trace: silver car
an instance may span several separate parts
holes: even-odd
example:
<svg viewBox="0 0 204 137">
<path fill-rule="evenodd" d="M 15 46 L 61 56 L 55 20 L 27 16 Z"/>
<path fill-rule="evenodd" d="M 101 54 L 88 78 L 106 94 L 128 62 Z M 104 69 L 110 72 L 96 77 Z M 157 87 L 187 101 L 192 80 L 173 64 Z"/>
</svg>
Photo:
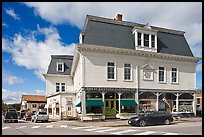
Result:
<svg viewBox="0 0 204 137">
<path fill-rule="evenodd" d="M 49 115 L 48 117 L 47 112 L 43 111 L 40 111 L 36 112 L 33 116 L 32 114 L 31 121 L 31 122 L 35 122 L 36 123 L 38 121 L 42 121 L 40 122 L 44 121 L 42 122 L 48 122 L 49 118 Z"/>
</svg>

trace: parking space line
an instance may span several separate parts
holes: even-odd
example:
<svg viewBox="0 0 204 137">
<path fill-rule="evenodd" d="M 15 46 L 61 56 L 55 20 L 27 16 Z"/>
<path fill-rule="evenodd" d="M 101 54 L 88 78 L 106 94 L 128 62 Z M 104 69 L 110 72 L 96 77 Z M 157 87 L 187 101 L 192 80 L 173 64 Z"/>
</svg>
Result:
<svg viewBox="0 0 204 137">
<path fill-rule="evenodd" d="M 112 134 L 119 135 L 125 133 L 136 131 L 141 131 L 139 130 L 124 130 L 126 131 L 115 132 L 110 134 Z"/>
<path fill-rule="evenodd" d="M 165 135 L 178 135 L 178 133 L 164 133 L 166 134 L 162 134 Z"/>
<path fill-rule="evenodd" d="M 81 129 L 93 127 L 94 126 L 89 126 L 87 127 L 76 127 L 71 129 Z"/>
<path fill-rule="evenodd" d="M 33 128 L 39 128 L 41 126 L 32 126 L 34 127 L 30 127 Z"/>
<path fill-rule="evenodd" d="M 21 126 L 17 128 L 15 129 L 19 129 L 27 127 L 28 126 Z"/>
<path fill-rule="evenodd" d="M 10 127 L 2 127 L 2 129 L 8 129 Z"/>
<path fill-rule="evenodd" d="M 46 126 L 46 128 L 53 128 L 53 125 L 48 125 L 50 126 Z"/>
<path fill-rule="evenodd" d="M 95 128 L 89 129 L 85 129 L 85 131 L 90 131 L 97 130 L 111 128 L 109 127 L 101 127 L 99 128 Z"/>
<path fill-rule="evenodd" d="M 135 134 L 133 135 L 147 135 L 152 134 L 157 132 L 151 131 L 145 131 L 147 132 L 143 132 Z"/>
<path fill-rule="evenodd" d="M 110 128 L 112 129 L 108 129 L 96 131 L 94 132 L 103 132 L 115 130 L 118 128 Z"/>
<path fill-rule="evenodd" d="M 67 125 L 62 125 L 59 127 L 67 128 Z"/>
</svg>

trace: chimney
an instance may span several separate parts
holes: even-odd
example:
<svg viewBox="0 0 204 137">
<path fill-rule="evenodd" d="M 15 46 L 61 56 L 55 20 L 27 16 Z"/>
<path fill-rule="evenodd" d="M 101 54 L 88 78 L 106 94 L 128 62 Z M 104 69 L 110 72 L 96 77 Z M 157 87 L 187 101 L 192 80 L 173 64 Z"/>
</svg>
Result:
<svg viewBox="0 0 204 137">
<path fill-rule="evenodd" d="M 116 19 L 118 21 L 122 21 L 122 14 L 117 14 Z"/>
</svg>

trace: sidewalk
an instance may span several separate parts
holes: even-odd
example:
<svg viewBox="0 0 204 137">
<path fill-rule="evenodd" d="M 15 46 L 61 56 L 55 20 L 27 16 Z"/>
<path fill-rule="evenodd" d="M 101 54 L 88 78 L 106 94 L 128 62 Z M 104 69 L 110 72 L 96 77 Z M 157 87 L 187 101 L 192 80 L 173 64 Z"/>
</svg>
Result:
<svg viewBox="0 0 204 137">
<path fill-rule="evenodd" d="M 70 126 L 94 126 L 98 127 L 96 126 L 107 127 L 124 126 L 128 126 L 129 124 L 128 125 L 128 120 L 112 119 L 106 119 L 108 120 L 100 121 L 90 121 L 84 122 L 77 120 L 72 120 L 68 121 L 64 120 L 58 121 L 52 121 L 56 124 L 64 124 Z M 178 123 L 189 122 L 195 122 L 202 121 L 202 117 L 185 117 L 187 118 L 182 118 L 176 119 L 172 122 L 174 123 Z"/>
</svg>

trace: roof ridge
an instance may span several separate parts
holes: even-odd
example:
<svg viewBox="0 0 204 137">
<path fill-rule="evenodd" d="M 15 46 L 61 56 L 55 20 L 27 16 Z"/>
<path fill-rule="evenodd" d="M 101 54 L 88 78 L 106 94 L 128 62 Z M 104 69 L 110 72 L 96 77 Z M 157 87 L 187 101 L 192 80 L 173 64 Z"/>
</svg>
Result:
<svg viewBox="0 0 204 137">
<path fill-rule="evenodd" d="M 90 20 L 95 21 L 101 22 L 114 24 L 118 25 L 131 26 L 131 27 L 138 26 L 143 27 L 147 24 L 142 24 L 134 22 L 126 21 L 118 21 L 113 19 L 102 17 L 91 15 L 87 15 L 87 17 L 86 21 Z M 152 26 L 152 29 L 155 29 L 161 32 L 170 33 L 176 34 L 179 35 L 184 35 L 185 32 L 183 31 L 172 29 L 165 28 L 161 27 L 155 26 L 150 25 L 151 28 Z M 86 26 L 85 24 L 82 32 L 84 32 L 84 31 L 86 27 Z"/>
</svg>

